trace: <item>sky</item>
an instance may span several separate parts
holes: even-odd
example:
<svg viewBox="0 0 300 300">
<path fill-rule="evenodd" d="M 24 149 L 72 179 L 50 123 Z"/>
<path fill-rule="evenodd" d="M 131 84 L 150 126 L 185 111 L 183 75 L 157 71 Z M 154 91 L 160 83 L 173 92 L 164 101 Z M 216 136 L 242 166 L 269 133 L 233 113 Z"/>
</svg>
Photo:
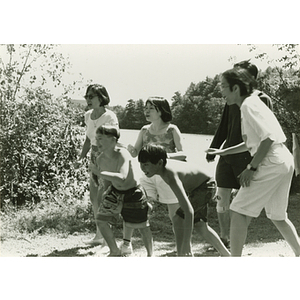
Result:
<svg viewBox="0 0 300 300">
<path fill-rule="evenodd" d="M 104 85 L 108 91 L 111 99 L 111 106 L 120 105 L 124 107 L 129 99 L 137 100 L 141 99 L 145 100 L 150 96 L 164 96 L 169 102 L 176 91 L 184 94 L 191 82 L 198 83 L 207 77 L 213 77 L 232 67 L 233 63 L 251 58 L 251 62 L 257 65 L 259 69 L 264 70 L 268 67 L 267 61 L 255 59 L 256 52 L 250 52 L 247 44 L 101 44 L 62 44 L 57 48 L 64 56 L 68 57 L 72 65 L 71 72 L 75 75 L 81 73 L 84 79 L 81 90 L 70 96 L 74 99 L 82 100 L 84 95 L 88 80 Z M 275 59 L 282 55 L 275 46 L 268 44 L 258 44 L 257 47 L 259 52 L 267 52 L 269 59 Z"/>
</svg>

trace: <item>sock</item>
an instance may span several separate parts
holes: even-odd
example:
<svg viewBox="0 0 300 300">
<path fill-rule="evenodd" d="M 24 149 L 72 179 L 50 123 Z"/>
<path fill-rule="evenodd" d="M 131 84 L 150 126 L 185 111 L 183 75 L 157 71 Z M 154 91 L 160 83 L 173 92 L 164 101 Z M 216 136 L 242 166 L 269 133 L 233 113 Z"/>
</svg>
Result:
<svg viewBox="0 0 300 300">
<path fill-rule="evenodd" d="M 130 240 L 124 239 L 123 240 L 123 244 L 127 246 L 129 246 L 131 242 Z"/>
</svg>

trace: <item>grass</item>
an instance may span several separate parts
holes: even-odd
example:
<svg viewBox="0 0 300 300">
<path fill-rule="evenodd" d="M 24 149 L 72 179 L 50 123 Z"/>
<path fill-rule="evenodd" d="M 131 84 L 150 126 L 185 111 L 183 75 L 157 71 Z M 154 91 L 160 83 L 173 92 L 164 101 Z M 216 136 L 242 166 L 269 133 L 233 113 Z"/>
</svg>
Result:
<svg viewBox="0 0 300 300">
<path fill-rule="evenodd" d="M 41 203 L 32 207 L 24 207 L 18 210 L 11 208 L 1 212 L 1 241 L 23 237 L 28 237 L 32 238 L 49 233 L 54 234 L 67 236 L 76 233 L 91 233 L 95 232 L 95 224 L 93 220 L 91 206 L 87 195 L 82 200 L 63 202 L 65 201 L 46 203 Z M 163 242 L 170 245 L 170 249 L 174 249 L 174 237 L 170 220 L 169 219 L 166 205 L 159 203 L 155 203 L 150 218 L 151 228 L 154 240 L 158 242 Z M 282 239 L 280 234 L 270 220 L 266 218 L 264 210 L 259 217 L 252 220 L 248 230 L 247 243 L 272 242 Z M 294 194 L 290 196 L 288 211 L 289 218 L 295 226 L 298 233 L 300 233 L 300 194 Z M 214 204 L 210 204 L 208 210 L 208 224 L 219 234 L 219 228 L 216 210 Z M 135 229 L 133 239 L 136 248 L 144 247 L 140 237 L 139 231 Z M 113 229 L 117 238 L 122 239 L 122 223 L 121 222 Z M 203 242 L 202 238 L 194 234 L 193 239 L 193 244 L 199 243 Z"/>
<path fill-rule="evenodd" d="M 249 226 L 246 243 L 253 244 L 263 242 L 269 243 L 270 242 L 274 242 L 283 239 L 281 235 L 271 221 L 266 216 L 264 210 L 263 210 L 259 217 L 253 219 Z M 170 247 L 169 246 L 170 252 L 175 247 L 171 223 L 167 213 L 167 206 L 159 203 L 155 203 L 152 215 L 150 220 L 154 241 L 169 243 Z M 294 194 L 290 196 L 288 211 L 288 216 L 294 225 L 299 235 L 300 233 L 300 194 Z M 219 235 L 219 225 L 215 206 L 212 202 L 208 208 L 208 223 Z M 144 247 L 138 230 L 134 230 L 133 241 L 135 248 L 142 248 Z M 192 240 L 193 244 L 205 243 L 202 238 L 195 234 L 194 234 Z M 122 229 L 120 228 L 115 230 L 116 238 L 122 238 Z"/>
</svg>

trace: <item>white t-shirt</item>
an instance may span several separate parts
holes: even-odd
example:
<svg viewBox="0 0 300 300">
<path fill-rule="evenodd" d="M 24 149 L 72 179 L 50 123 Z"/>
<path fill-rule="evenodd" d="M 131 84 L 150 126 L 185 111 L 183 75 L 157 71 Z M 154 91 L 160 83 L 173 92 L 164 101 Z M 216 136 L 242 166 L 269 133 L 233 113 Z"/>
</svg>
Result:
<svg viewBox="0 0 300 300">
<path fill-rule="evenodd" d="M 252 95 L 245 99 L 240 108 L 241 110 L 241 124 L 242 136 L 244 141 L 252 156 L 256 153 L 259 146 L 261 142 L 267 138 L 271 139 L 273 141 L 272 148 L 277 144 L 282 143 L 286 141 L 286 137 L 277 119 L 271 110 L 256 95 Z"/>
<path fill-rule="evenodd" d="M 117 117 L 113 111 L 106 109 L 105 113 L 98 118 L 99 119 L 93 120 L 91 118 L 91 114 L 93 110 L 90 110 L 85 113 L 86 134 L 86 135 L 90 140 L 91 141 L 91 145 L 96 146 L 96 138 L 95 140 L 96 133 L 96 129 L 100 126 L 106 124 L 113 125 L 117 125 L 118 127 L 118 121 Z"/>
</svg>

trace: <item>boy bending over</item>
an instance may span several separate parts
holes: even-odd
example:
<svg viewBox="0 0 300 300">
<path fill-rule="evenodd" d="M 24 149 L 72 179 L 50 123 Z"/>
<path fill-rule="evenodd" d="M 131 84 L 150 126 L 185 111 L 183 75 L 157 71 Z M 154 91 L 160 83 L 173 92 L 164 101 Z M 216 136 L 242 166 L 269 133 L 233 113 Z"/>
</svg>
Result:
<svg viewBox="0 0 300 300">
<path fill-rule="evenodd" d="M 211 178 L 205 172 L 198 167 L 192 164 L 171 159 L 167 161 L 167 154 L 163 146 L 150 144 L 143 147 L 139 153 L 138 159 L 140 164 L 141 169 L 147 177 L 151 177 L 156 174 L 160 176 L 170 187 L 178 199 L 180 206 L 173 218 L 173 220 L 178 256 L 192 256 L 191 245 L 191 239 L 193 228 L 208 242 L 217 249 L 222 256 L 230 256 L 229 252 L 222 242 L 217 234 L 207 223 L 207 205 L 209 201 L 208 188 Z"/>
<path fill-rule="evenodd" d="M 96 219 L 97 224 L 110 250 L 109 256 L 121 256 L 121 251 L 118 247 L 110 224 L 115 224 L 121 214 L 123 218 L 123 226 L 139 229 L 143 239 L 147 252 L 147 256 L 153 256 L 153 241 L 148 218 L 148 207 L 147 198 L 142 188 L 138 185 L 131 163 L 131 157 L 128 151 L 124 148 L 117 147 L 117 142 L 120 136 L 119 130 L 116 126 L 106 125 L 102 125 L 96 131 L 96 139 L 98 148 L 101 153 L 96 160 L 96 164 L 90 164 L 90 170 L 98 176 L 102 178 L 104 182 L 104 191 Z"/>
</svg>

